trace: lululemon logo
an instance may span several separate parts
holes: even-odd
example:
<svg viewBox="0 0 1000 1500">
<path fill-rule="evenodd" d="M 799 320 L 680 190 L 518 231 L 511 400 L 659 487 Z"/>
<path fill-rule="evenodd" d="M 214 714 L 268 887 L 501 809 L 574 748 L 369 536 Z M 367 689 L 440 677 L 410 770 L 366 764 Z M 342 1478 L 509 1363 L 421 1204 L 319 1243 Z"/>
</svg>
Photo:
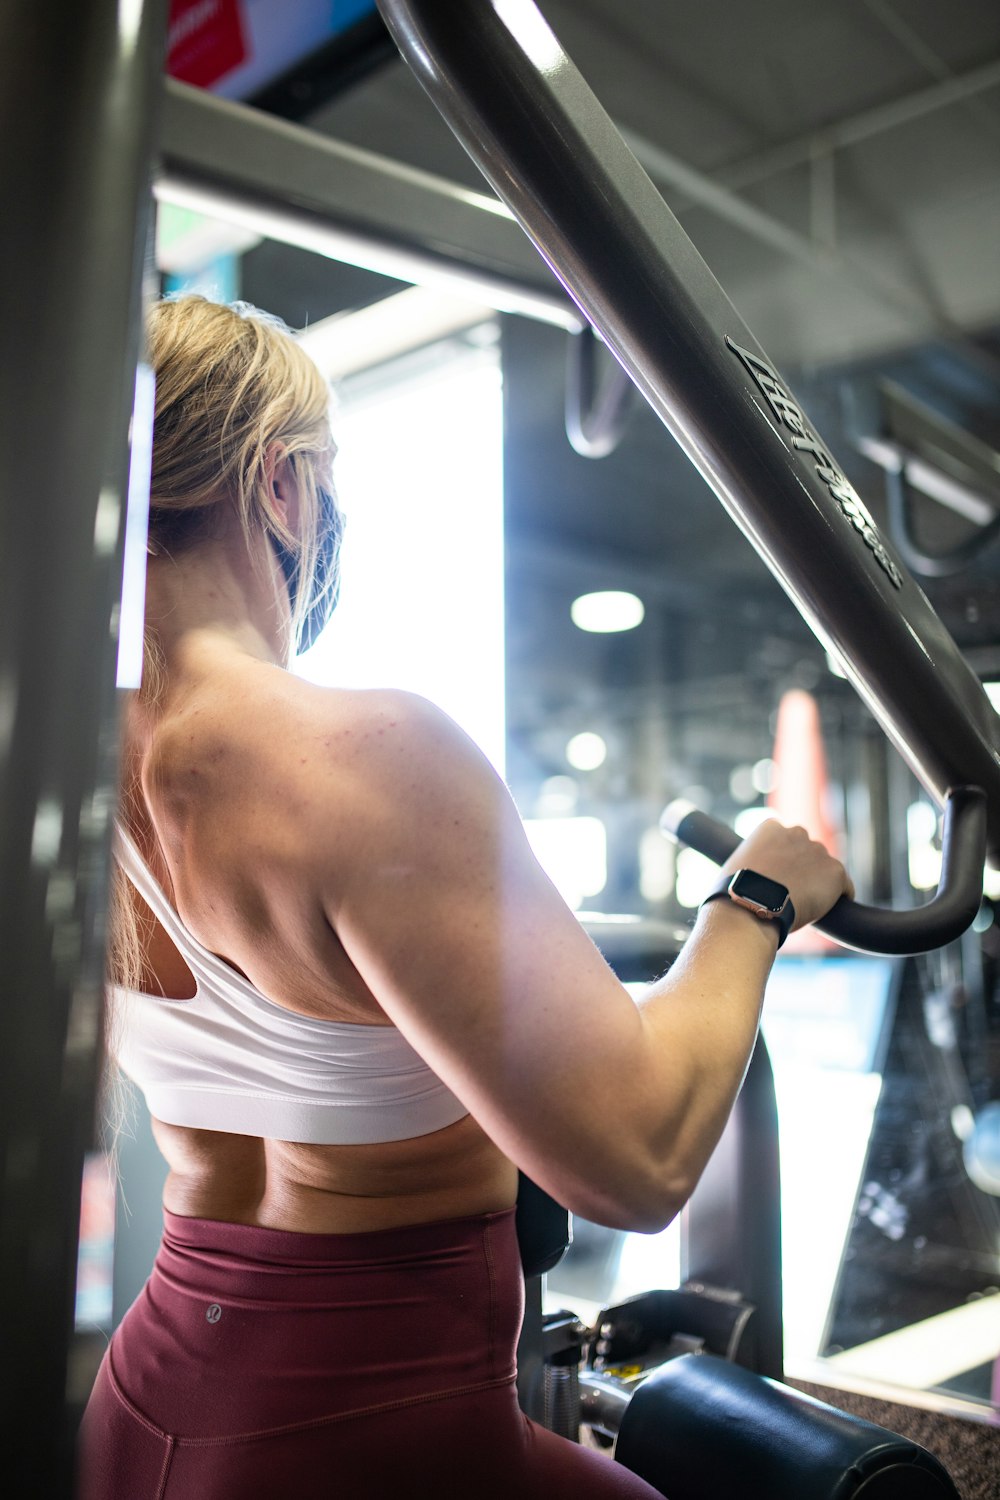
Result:
<svg viewBox="0 0 1000 1500">
<path fill-rule="evenodd" d="M 206 1318 L 209 1323 L 214 1324 L 218 1322 L 221 1318 L 222 1312 L 221 1306 L 216 1303 L 212 1303 L 208 1308 L 206 1314 Z"/>
</svg>

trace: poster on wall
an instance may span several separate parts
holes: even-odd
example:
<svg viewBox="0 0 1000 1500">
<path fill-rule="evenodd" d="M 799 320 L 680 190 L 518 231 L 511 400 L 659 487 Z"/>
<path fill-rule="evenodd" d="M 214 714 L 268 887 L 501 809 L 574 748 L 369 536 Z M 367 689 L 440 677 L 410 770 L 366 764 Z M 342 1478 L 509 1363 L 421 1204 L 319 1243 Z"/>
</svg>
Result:
<svg viewBox="0 0 1000 1500">
<path fill-rule="evenodd" d="M 281 5 L 272 0 L 171 0 L 169 11 L 167 73 L 178 80 L 236 100 L 247 99 L 309 55 L 377 15 L 375 0 L 286 0 Z"/>
</svg>

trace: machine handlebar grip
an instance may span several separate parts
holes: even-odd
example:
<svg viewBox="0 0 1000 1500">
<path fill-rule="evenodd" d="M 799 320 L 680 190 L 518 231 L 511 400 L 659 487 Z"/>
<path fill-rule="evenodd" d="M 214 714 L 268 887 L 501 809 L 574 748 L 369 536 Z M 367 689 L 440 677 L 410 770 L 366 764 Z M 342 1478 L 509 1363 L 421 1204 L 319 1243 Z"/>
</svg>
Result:
<svg viewBox="0 0 1000 1500">
<path fill-rule="evenodd" d="M 941 947 L 961 935 L 970 926 L 981 904 L 983 871 L 986 849 L 986 795 L 979 787 L 963 786 L 951 789 L 945 799 L 942 832 L 942 866 L 939 887 L 933 898 L 921 907 L 903 910 L 877 908 L 843 898 L 814 926 L 843 945 L 864 952 L 899 955 L 920 953 Z M 686 802 L 672 802 L 661 817 L 662 831 L 722 865 L 742 842 L 732 829 Z"/>
</svg>

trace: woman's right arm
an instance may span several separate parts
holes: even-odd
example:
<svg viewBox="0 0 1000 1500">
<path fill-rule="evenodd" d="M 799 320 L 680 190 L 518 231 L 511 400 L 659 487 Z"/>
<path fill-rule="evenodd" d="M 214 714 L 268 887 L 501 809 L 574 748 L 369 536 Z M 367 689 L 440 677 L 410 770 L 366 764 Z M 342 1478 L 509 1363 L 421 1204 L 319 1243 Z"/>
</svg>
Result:
<svg viewBox="0 0 1000 1500">
<path fill-rule="evenodd" d="M 451 720 L 422 700 L 398 693 L 367 694 L 347 734 L 340 705 L 329 774 L 317 780 L 303 815 L 326 915 L 355 966 L 392 1021 L 466 1106 L 499 1148 L 566 1207 L 600 1223 L 649 1231 L 668 1223 L 692 1192 L 733 1106 L 754 1044 L 763 992 L 778 941 L 771 926 L 722 900 L 703 910 L 679 960 L 637 1005 L 623 988 L 534 859 L 510 796 L 479 752 Z M 766 823 L 741 849 L 736 860 L 789 886 L 800 926 L 823 914 L 848 886 L 842 867 L 800 831 Z"/>
</svg>

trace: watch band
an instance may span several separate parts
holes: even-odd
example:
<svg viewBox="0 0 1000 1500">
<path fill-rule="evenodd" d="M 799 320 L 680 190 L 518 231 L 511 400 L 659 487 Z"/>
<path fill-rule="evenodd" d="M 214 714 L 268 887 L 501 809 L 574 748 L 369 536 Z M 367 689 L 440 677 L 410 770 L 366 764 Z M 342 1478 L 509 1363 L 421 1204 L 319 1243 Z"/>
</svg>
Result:
<svg viewBox="0 0 1000 1500">
<path fill-rule="evenodd" d="M 742 869 L 733 874 L 725 874 L 704 899 L 702 905 L 721 898 L 727 898 L 760 920 L 773 923 L 778 935 L 778 949 L 782 946 L 795 923 L 795 911 L 786 887 L 749 869 Z"/>
</svg>

